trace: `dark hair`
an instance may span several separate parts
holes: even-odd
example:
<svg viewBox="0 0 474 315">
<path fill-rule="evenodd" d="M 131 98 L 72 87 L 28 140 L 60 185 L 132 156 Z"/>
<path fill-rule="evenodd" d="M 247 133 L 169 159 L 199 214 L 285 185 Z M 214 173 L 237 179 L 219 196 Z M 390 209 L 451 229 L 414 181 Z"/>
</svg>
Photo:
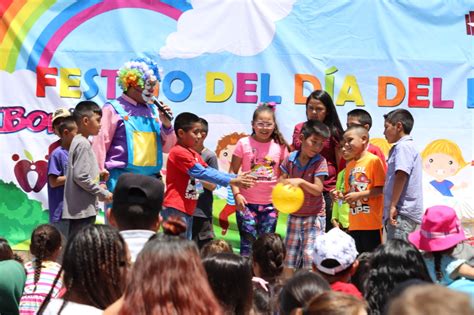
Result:
<svg viewBox="0 0 474 315">
<path fill-rule="evenodd" d="M 77 124 L 80 124 L 81 120 L 85 117 L 89 117 L 89 118 L 93 116 L 93 114 L 97 114 L 102 117 L 102 111 L 98 104 L 93 101 L 87 100 L 89 101 L 82 101 L 78 103 L 74 109 L 73 114 L 72 116 Z"/>
<path fill-rule="evenodd" d="M 14 259 L 14 256 L 13 251 L 10 246 L 8 242 L 5 238 L 1 238 L 0 236 L 0 261 Z"/>
<path fill-rule="evenodd" d="M 394 125 L 399 122 L 402 124 L 404 133 L 406 134 L 410 134 L 414 124 L 414 119 L 412 115 L 408 110 L 404 109 L 397 109 L 383 115 L 385 121 L 390 123 L 390 124 Z"/>
<path fill-rule="evenodd" d="M 326 139 L 330 137 L 331 133 L 330 132 L 329 127 L 322 122 L 318 121 L 313 121 L 309 120 L 303 124 L 301 131 L 301 133 L 305 139 L 306 139 L 314 135 L 321 137 Z"/>
<path fill-rule="evenodd" d="M 303 315 L 355 315 L 359 314 L 361 309 L 367 310 L 367 303 L 364 301 L 352 295 L 340 292 L 331 291 L 327 291 L 322 293 L 311 300 L 303 310 Z"/>
<path fill-rule="evenodd" d="M 203 132 L 208 133 L 209 127 L 208 129 L 208 124 L 207 120 L 203 119 L 205 118 L 200 117 L 199 119 L 202 126 L 202 131 L 205 131 Z"/>
<path fill-rule="evenodd" d="M 62 135 L 65 129 L 66 130 L 71 131 L 75 128 L 77 127 L 76 121 L 75 120 L 73 116 L 70 116 L 63 118 L 60 122 L 57 128 L 59 135 Z"/>
<path fill-rule="evenodd" d="M 388 297 L 394 288 L 400 283 L 406 280 L 413 279 L 418 279 L 429 282 L 432 282 L 429 275 L 421 254 L 414 246 L 402 240 L 396 239 L 392 239 L 381 245 L 373 252 L 373 256 L 371 260 L 370 269 L 367 281 L 365 297 L 369 305 L 370 314 L 376 315 L 381 314 L 387 302 Z"/>
<path fill-rule="evenodd" d="M 334 275 L 331 275 L 323 272 L 319 270 L 317 271 L 327 280 L 331 283 L 338 281 L 343 277 L 347 276 L 348 273 L 353 269 L 353 265 L 351 264 L 350 266 L 338 272 Z M 332 269 L 333 269 L 342 265 L 336 259 L 332 259 L 328 258 L 321 261 L 321 266 L 325 268 Z"/>
<path fill-rule="evenodd" d="M 34 270 L 34 287 L 33 292 L 37 291 L 36 290 L 37 284 L 40 278 L 43 261 L 47 260 L 51 260 L 53 255 L 58 251 L 61 246 L 61 235 L 57 228 L 49 224 L 42 224 L 35 228 L 32 233 L 31 237 L 30 250 L 31 254 L 35 256 L 35 259 L 33 260 Z"/>
<path fill-rule="evenodd" d="M 272 116 L 274 121 L 274 129 L 272 134 L 271 137 L 275 142 L 281 145 L 283 145 L 289 148 L 289 146 L 282 134 L 279 130 L 276 119 L 275 111 L 275 107 L 269 105 L 265 103 L 264 103 L 260 105 L 255 109 L 255 110 L 252 117 L 252 122 L 254 122 L 257 118 L 260 113 L 265 112 L 271 113 Z M 254 129 L 252 127 L 252 135 L 256 134 L 255 133 Z"/>
<path fill-rule="evenodd" d="M 366 284 L 370 268 L 370 265 L 373 254 L 372 252 L 363 252 L 358 256 L 357 260 L 359 261 L 359 265 L 357 269 L 353 275 L 351 277 L 351 283 L 353 283 L 358 289 L 362 294 L 364 294 L 366 290 Z"/>
<path fill-rule="evenodd" d="M 358 108 L 357 108 L 348 112 L 347 115 L 349 117 L 353 117 L 358 119 L 361 126 L 362 125 L 363 126 L 367 124 L 369 127 L 369 131 L 372 126 L 372 120 L 371 116 L 366 110 Z"/>
<path fill-rule="evenodd" d="M 203 258 L 203 264 L 208 276 L 209 283 L 215 295 L 220 302 L 222 307 L 228 314 L 243 315 L 249 314 L 252 304 L 252 271 L 248 259 L 233 253 L 220 253 Z"/>
<path fill-rule="evenodd" d="M 157 202 L 152 205 L 148 202 L 144 201 L 148 197 L 142 189 L 134 187 L 132 187 L 127 191 L 128 197 L 127 202 L 115 202 L 110 210 L 120 230 L 129 230 L 148 229 L 154 226 L 159 218 L 159 214 L 162 208 L 163 198 L 158 198 Z M 162 196 L 164 190 L 163 183 L 157 179 L 151 179 L 155 182 L 148 183 L 154 185 L 160 190 Z"/>
<path fill-rule="evenodd" d="M 254 314 L 259 315 L 274 315 L 274 297 L 270 294 L 269 290 L 271 290 L 271 286 L 267 283 L 267 287 L 265 290 L 259 283 L 253 283 L 253 300 L 252 307 Z"/>
<path fill-rule="evenodd" d="M 89 225 L 82 228 L 69 239 L 65 251 L 61 271 L 63 271 L 63 282 L 66 289 L 66 293 L 63 297 L 64 301 L 58 313 L 59 315 L 66 305 L 70 297 L 73 293 L 81 296 L 85 300 L 84 304 L 90 305 L 100 309 L 104 309 L 119 299 L 125 289 L 126 269 L 128 262 L 125 242 L 117 230 L 107 225 Z M 60 271 L 53 283 L 52 288 L 46 297 L 37 314 L 43 313 L 51 298 L 55 286 L 62 273 Z"/>
<path fill-rule="evenodd" d="M 286 250 L 284 242 L 279 234 L 271 233 L 267 233 L 258 237 L 254 242 L 252 246 L 252 257 L 253 263 L 256 263 L 260 268 L 261 273 L 260 277 L 273 284 L 279 276 L 280 277 L 284 268 L 284 262 L 286 255 Z"/>
<path fill-rule="evenodd" d="M 178 130 L 180 129 L 186 132 L 190 130 L 195 123 L 200 123 L 201 121 L 199 117 L 193 113 L 187 112 L 183 112 L 178 115 L 175 119 L 174 125 L 174 129 L 177 136 L 178 134 Z"/>
<path fill-rule="evenodd" d="M 227 252 L 231 253 L 233 252 L 232 245 L 226 241 L 222 239 L 214 239 L 211 241 L 206 243 L 200 250 L 201 258 L 204 258 L 211 255 L 223 252 Z"/>
<path fill-rule="evenodd" d="M 330 95 L 326 91 L 322 90 L 315 90 L 307 97 L 306 104 L 306 109 L 311 99 L 314 99 L 319 101 L 325 106 L 327 113 L 325 118 L 323 122 L 327 126 L 329 127 L 332 137 L 334 137 L 339 141 L 341 140 L 343 132 L 343 128 L 340 121 L 337 113 L 336 108 Z"/>
<path fill-rule="evenodd" d="M 319 274 L 304 270 L 300 270 L 290 279 L 289 279 L 282 289 L 279 296 L 279 300 L 280 314 L 284 315 L 288 315 L 295 309 L 299 307 L 303 307 L 309 300 L 323 292 L 331 290 L 329 283 Z"/>
<path fill-rule="evenodd" d="M 431 254 L 433 256 L 436 279 L 437 281 L 441 281 L 443 277 L 443 271 L 441 267 L 441 261 L 443 256 L 447 255 L 451 255 L 454 250 L 456 246 L 440 251 L 435 251 L 428 253 L 425 252 L 425 255 L 429 255 Z"/>
<path fill-rule="evenodd" d="M 138 314 L 136 315 L 157 314 L 169 315 L 174 314 L 208 314 L 216 315 L 222 313 L 207 281 L 205 272 L 199 257 L 198 250 L 194 242 L 177 236 L 187 228 L 180 218 L 170 217 L 163 225 L 164 233 L 152 237 L 145 245 L 133 266 L 130 280 L 124 294 L 123 303 L 120 311 L 120 315 Z"/>
</svg>

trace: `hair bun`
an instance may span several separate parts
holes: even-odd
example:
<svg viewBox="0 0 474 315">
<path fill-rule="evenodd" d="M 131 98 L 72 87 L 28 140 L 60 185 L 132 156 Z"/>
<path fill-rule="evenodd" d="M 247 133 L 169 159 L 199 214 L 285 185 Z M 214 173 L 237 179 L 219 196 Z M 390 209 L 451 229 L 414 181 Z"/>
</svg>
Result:
<svg viewBox="0 0 474 315">
<path fill-rule="evenodd" d="M 187 228 L 187 227 L 185 223 L 181 217 L 175 216 L 170 216 L 167 220 L 163 222 L 162 226 L 164 234 L 177 236 L 185 232 Z"/>
</svg>

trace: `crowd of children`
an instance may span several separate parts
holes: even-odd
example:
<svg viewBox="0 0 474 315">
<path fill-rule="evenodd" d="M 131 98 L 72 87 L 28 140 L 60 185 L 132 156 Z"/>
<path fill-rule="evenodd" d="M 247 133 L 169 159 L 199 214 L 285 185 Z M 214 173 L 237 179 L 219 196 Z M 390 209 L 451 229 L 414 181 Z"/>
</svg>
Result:
<svg viewBox="0 0 474 315">
<path fill-rule="evenodd" d="M 164 118 L 164 124 L 136 125 L 141 112 L 133 106 L 149 106 L 150 94 L 160 77 L 152 75 L 154 63 L 140 58 L 122 68 L 124 96 L 103 110 L 93 101 L 81 101 L 72 112 L 60 110 L 53 115 L 53 130 L 61 138 L 50 156 L 48 171 L 48 191 L 51 223 L 38 226 L 32 233 L 30 251 L 33 259 L 22 266 L 15 258 L 5 239 L 0 239 L 0 314 L 102 314 L 175 314 L 396 314 L 423 313 L 423 306 L 413 304 L 408 311 L 402 302 L 411 300 L 411 291 L 427 298 L 441 285 L 474 294 L 474 267 L 453 255 L 454 248 L 466 239 L 453 209 L 445 206 L 431 207 L 423 217 L 421 181 L 421 160 L 410 135 L 414 122 L 409 110 L 395 109 L 384 116 L 384 135 L 392 146 L 386 161 L 381 149 L 370 143 L 371 115 L 360 108 L 349 112 L 344 131 L 329 93 L 317 90 L 308 96 L 306 104 L 307 121 L 296 125 L 290 146 L 278 130 L 276 104 L 264 103 L 255 108 L 251 123 L 253 133 L 238 140 L 231 159 L 229 173 L 218 171 L 217 156 L 203 145 L 209 129 L 207 121 L 189 112 L 179 113 L 172 127 L 168 118 Z M 240 256 L 224 241 L 215 239 L 212 227 L 212 192 L 217 186 L 231 186 L 240 237 Z M 304 193 L 303 207 L 288 216 L 286 238 L 275 233 L 278 215 L 271 198 L 272 189 L 279 182 L 301 188 Z M 169 146 L 166 183 L 158 175 L 165 138 Z M 107 204 L 107 225 L 94 225 L 100 200 Z M 140 145 L 150 146 L 150 138 L 154 142 L 151 154 L 140 154 Z M 133 70 L 142 81 L 133 82 L 126 74 Z M 101 131 L 101 116 L 107 114 L 105 133 Z M 457 313 L 473 311 L 468 302 Z M 96 135 L 100 143 L 91 144 L 88 138 Z M 159 115 L 147 109 L 147 119 Z M 465 297 L 453 291 L 460 301 Z M 110 139 L 121 134 L 117 141 Z"/>
</svg>

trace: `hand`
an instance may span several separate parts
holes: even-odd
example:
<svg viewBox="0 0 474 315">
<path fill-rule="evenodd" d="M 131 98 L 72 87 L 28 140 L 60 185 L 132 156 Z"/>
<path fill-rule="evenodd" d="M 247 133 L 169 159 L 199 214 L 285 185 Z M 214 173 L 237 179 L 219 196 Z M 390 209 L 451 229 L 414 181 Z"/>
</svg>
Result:
<svg viewBox="0 0 474 315">
<path fill-rule="evenodd" d="M 341 228 L 341 226 L 337 219 L 331 219 L 331 224 L 332 222 L 333 227 L 337 228 Z"/>
<path fill-rule="evenodd" d="M 335 189 L 334 189 L 330 191 L 330 196 L 333 201 L 333 202 L 337 202 L 339 200 L 344 200 L 344 194 L 342 192 Z"/>
<path fill-rule="evenodd" d="M 171 122 L 166 116 L 163 112 L 159 111 L 158 110 L 160 121 L 161 121 L 163 126 L 168 129 L 171 128 Z M 172 115 L 173 115 L 171 108 L 167 105 L 161 102 L 162 105 L 164 110 L 168 112 Z"/>
<path fill-rule="evenodd" d="M 389 223 L 394 226 L 398 225 L 397 224 L 397 221 L 398 211 L 395 206 L 393 206 L 390 208 L 389 219 Z"/>
<path fill-rule="evenodd" d="M 108 180 L 110 176 L 109 172 L 108 171 L 104 169 L 104 170 L 100 172 L 100 181 L 104 181 L 104 182 Z"/>
<path fill-rule="evenodd" d="M 255 176 L 251 175 L 250 171 L 241 174 L 234 178 L 229 183 L 238 187 L 247 189 L 253 187 L 255 183 L 256 179 Z"/>
<path fill-rule="evenodd" d="M 343 198 L 345 202 L 350 203 L 350 204 L 355 202 L 362 198 L 360 198 L 360 193 L 358 192 L 348 192 L 350 193 L 346 193 Z"/>
<path fill-rule="evenodd" d="M 235 195 L 234 200 L 235 198 L 236 210 L 238 211 L 242 211 L 244 210 L 247 203 L 247 202 L 244 196 L 239 193 L 240 194 Z"/>
<path fill-rule="evenodd" d="M 289 185 L 293 186 L 298 187 L 300 186 L 301 182 L 303 179 L 299 178 L 287 178 L 282 180 L 281 179 L 281 183 L 285 185 Z"/>
</svg>

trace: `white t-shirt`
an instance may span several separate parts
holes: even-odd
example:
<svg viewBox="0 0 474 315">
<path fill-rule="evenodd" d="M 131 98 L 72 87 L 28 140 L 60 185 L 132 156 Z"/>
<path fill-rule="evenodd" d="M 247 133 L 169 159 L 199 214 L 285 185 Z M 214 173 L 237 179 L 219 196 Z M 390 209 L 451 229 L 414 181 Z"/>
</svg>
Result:
<svg viewBox="0 0 474 315">
<path fill-rule="evenodd" d="M 73 302 L 67 302 L 61 314 L 68 315 L 98 315 L 103 313 L 103 310 L 97 308 L 92 306 L 77 303 Z M 43 314 L 46 315 L 56 315 L 63 304 L 64 300 L 62 299 L 52 299 L 47 306 Z"/>
</svg>

